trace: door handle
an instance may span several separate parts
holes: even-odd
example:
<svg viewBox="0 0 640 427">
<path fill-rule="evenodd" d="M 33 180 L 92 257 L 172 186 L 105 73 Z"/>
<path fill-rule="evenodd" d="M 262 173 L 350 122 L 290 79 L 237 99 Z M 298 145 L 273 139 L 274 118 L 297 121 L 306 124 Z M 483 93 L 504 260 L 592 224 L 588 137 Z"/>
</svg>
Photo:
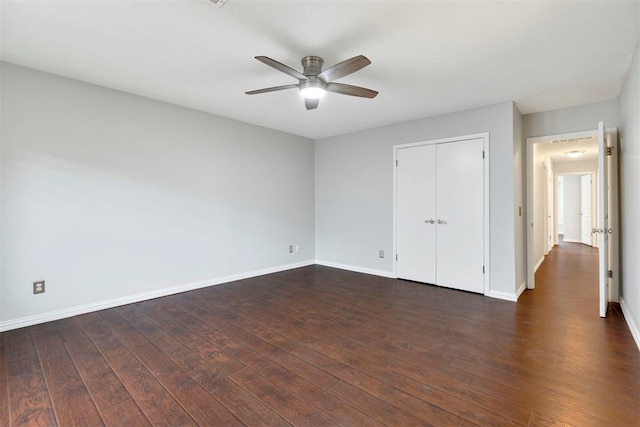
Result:
<svg viewBox="0 0 640 427">
<path fill-rule="evenodd" d="M 442 224 L 446 225 L 447 223 L 448 222 L 440 219 L 438 219 L 437 222 L 438 224 Z"/>
<path fill-rule="evenodd" d="M 424 222 L 426 223 L 433 224 L 436 222 L 432 219 L 428 219 L 430 220 L 425 220 Z"/>
</svg>

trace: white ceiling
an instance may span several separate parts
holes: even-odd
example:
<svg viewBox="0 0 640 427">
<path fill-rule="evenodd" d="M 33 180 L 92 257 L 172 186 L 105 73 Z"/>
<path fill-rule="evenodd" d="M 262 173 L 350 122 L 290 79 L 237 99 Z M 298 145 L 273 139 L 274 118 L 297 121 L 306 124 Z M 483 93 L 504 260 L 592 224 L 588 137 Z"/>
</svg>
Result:
<svg viewBox="0 0 640 427">
<path fill-rule="evenodd" d="M 598 159 L 599 149 L 598 145 L 597 132 L 594 132 L 593 135 L 582 135 L 571 138 L 555 139 L 539 142 L 542 149 L 551 159 L 554 163 L 565 162 L 573 162 Z M 570 158 L 565 154 L 571 151 L 584 151 L 583 155 L 578 158 Z"/>
<path fill-rule="evenodd" d="M 2 0 L 1 58 L 6 61 L 175 104 L 316 139 L 409 120 L 513 100 L 524 114 L 617 98 L 640 35 L 639 1 L 463 1 L 315 1 L 229 0 L 221 8 L 206 0 L 52 0 L 48 1 Z M 373 64 L 340 81 L 377 90 L 381 93 L 373 100 L 328 93 L 321 101 L 318 110 L 307 111 L 295 90 L 248 96 L 244 91 L 297 82 L 252 58 L 262 54 L 300 70 L 300 59 L 306 55 L 320 55 L 328 66 L 359 54 L 367 56 Z"/>
</svg>

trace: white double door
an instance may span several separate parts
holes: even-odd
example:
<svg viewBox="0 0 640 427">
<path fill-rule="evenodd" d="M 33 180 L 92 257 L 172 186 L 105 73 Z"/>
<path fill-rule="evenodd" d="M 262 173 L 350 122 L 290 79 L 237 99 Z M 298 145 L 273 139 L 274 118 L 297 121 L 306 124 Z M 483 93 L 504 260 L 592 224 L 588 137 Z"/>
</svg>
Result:
<svg viewBox="0 0 640 427">
<path fill-rule="evenodd" d="M 484 140 L 480 138 L 459 141 L 399 148 L 396 155 L 397 162 L 396 181 L 396 275 L 400 278 L 484 294 L 484 169 L 483 151 Z"/>
</svg>

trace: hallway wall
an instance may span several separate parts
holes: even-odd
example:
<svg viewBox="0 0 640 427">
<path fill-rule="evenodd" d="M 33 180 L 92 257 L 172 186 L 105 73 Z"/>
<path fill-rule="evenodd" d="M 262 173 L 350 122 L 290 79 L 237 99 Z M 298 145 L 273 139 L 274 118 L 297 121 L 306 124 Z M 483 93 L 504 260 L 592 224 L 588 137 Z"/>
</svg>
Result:
<svg viewBox="0 0 640 427">
<path fill-rule="evenodd" d="M 548 169 L 550 166 L 550 159 L 543 149 L 542 144 L 538 143 L 533 145 L 533 152 L 534 156 L 533 165 L 533 204 L 534 208 L 533 215 L 533 227 L 529 227 L 533 236 L 534 263 L 537 265 L 543 260 L 547 250 L 547 209 L 546 190 L 545 186 L 548 178 Z"/>
<path fill-rule="evenodd" d="M 637 344 L 640 349 L 640 262 L 640 224 L 638 220 L 640 216 L 640 44 L 637 49 L 620 97 L 620 166 L 621 188 L 621 223 L 620 228 L 622 260 L 621 303 Z"/>
</svg>

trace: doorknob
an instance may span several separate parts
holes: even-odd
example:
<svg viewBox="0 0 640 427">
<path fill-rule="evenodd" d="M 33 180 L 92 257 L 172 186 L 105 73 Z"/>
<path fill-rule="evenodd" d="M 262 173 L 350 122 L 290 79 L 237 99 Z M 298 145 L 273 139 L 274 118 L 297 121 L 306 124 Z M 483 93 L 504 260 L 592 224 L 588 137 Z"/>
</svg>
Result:
<svg viewBox="0 0 640 427">
<path fill-rule="evenodd" d="M 598 230 L 596 228 L 592 228 L 592 234 L 594 234 L 598 233 Z"/>
<path fill-rule="evenodd" d="M 437 222 L 438 224 L 442 224 L 446 225 L 447 223 L 448 222 L 440 219 L 438 219 Z"/>
<path fill-rule="evenodd" d="M 433 224 L 436 222 L 432 219 L 428 219 L 430 220 L 425 220 L 424 222 L 426 223 Z"/>
</svg>

